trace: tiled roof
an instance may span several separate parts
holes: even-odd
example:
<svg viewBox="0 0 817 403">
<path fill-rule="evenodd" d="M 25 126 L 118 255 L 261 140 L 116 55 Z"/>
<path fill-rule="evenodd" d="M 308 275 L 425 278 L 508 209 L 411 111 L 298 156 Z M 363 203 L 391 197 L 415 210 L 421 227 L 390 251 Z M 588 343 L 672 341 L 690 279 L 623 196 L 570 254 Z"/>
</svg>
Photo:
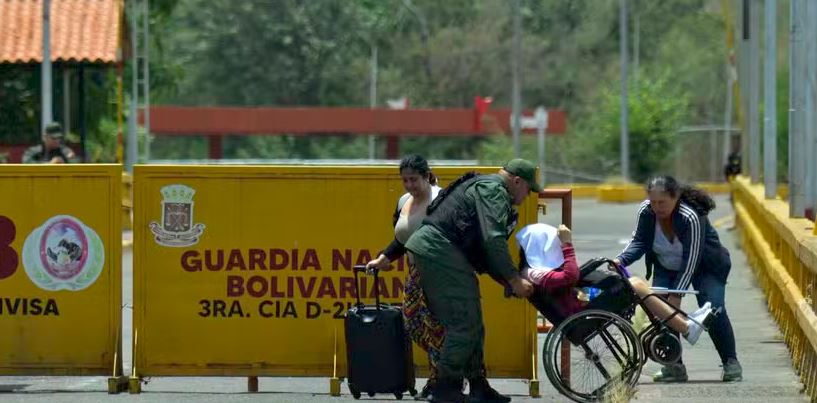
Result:
<svg viewBox="0 0 817 403">
<path fill-rule="evenodd" d="M 87 62 L 94 63 L 112 63 L 117 61 L 117 44 L 121 22 L 120 13 L 120 0 L 51 0 L 51 61 Z M 0 63 L 38 63 L 42 61 L 42 0 L 0 0 Z"/>
</svg>

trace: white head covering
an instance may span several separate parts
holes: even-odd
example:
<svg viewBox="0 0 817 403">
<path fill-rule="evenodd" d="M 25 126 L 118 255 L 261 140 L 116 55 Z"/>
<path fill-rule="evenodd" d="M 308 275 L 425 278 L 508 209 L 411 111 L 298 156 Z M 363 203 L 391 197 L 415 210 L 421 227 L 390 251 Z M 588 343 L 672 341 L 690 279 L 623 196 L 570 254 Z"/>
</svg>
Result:
<svg viewBox="0 0 817 403">
<path fill-rule="evenodd" d="M 519 245 L 523 250 L 528 264 L 532 269 L 547 270 L 551 270 L 560 267 L 564 262 L 564 257 L 561 248 L 561 243 L 557 235 L 557 228 L 546 224 L 537 223 L 528 225 L 523 228 L 516 234 L 516 238 Z"/>
</svg>

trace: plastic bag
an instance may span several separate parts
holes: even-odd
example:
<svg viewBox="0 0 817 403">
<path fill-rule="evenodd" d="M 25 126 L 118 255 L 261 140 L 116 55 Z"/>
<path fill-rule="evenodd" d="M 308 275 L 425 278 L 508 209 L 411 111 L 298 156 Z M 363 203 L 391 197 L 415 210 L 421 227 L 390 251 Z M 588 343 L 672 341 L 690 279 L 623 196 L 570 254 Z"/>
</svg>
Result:
<svg viewBox="0 0 817 403">
<path fill-rule="evenodd" d="M 632 318 L 632 325 L 634 330 L 639 333 L 648 327 L 651 323 L 646 313 L 642 307 L 639 304 L 635 309 L 635 313 Z"/>
</svg>

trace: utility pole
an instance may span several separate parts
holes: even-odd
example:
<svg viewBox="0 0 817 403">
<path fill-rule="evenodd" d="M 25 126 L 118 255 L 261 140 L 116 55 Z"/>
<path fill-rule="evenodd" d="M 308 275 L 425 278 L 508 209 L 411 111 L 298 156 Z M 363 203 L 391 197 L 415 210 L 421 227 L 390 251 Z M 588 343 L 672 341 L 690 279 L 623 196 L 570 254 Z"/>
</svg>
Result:
<svg viewBox="0 0 817 403">
<path fill-rule="evenodd" d="M 806 4 L 806 11 L 807 37 L 812 39 L 806 42 L 807 52 L 806 74 L 807 78 L 805 83 L 806 89 L 806 133 L 805 162 L 806 170 L 805 205 L 812 213 L 812 220 L 817 213 L 817 162 L 817 115 L 817 80 L 817 34 L 817 3 L 809 0 Z"/>
<path fill-rule="evenodd" d="M 765 195 L 765 199 L 775 199 L 777 187 L 776 153 L 777 149 L 776 142 L 777 135 L 776 86 L 776 63 L 777 59 L 776 44 L 777 31 L 776 22 L 777 0 L 765 0 L 765 33 L 764 72 L 764 105 L 763 166 Z"/>
<path fill-rule="evenodd" d="M 634 41 L 633 50 L 634 55 L 633 58 L 633 76 L 634 82 L 637 86 L 638 79 L 640 60 L 640 14 L 636 8 L 634 19 L 634 27 L 633 31 L 634 35 L 633 43 Z"/>
<path fill-rule="evenodd" d="M 548 117 L 547 110 L 541 106 L 536 109 L 534 117 L 536 122 L 538 146 L 538 161 L 540 177 L 539 181 L 542 186 L 546 186 L 546 174 L 545 170 L 546 164 L 546 132 L 548 124 Z"/>
<path fill-rule="evenodd" d="M 741 161 L 743 172 L 748 174 L 749 170 L 749 145 L 750 141 L 749 132 L 749 126 L 750 116 L 749 112 L 750 104 L 750 89 L 749 81 L 751 80 L 750 73 L 751 69 L 750 64 L 750 3 L 753 0 L 742 0 L 742 38 L 739 49 L 739 90 L 741 95 L 739 99 L 741 100 L 739 119 L 741 123 Z"/>
<path fill-rule="evenodd" d="M 629 144 L 628 121 L 628 97 L 627 66 L 628 62 L 627 49 L 627 0 L 620 0 L 620 46 L 621 80 L 621 157 L 622 175 L 624 182 L 629 181 Z"/>
<path fill-rule="evenodd" d="M 749 80 L 748 84 L 749 88 L 749 108 L 747 125 L 749 133 L 749 170 L 752 184 L 760 182 L 760 169 L 761 161 L 760 145 L 761 143 L 759 123 L 760 61 L 759 39 L 760 35 L 760 16 L 761 10 L 759 0 L 750 0 L 749 9 L 749 16 L 750 20 L 749 27 Z"/>
<path fill-rule="evenodd" d="M 512 127 L 512 137 L 514 158 L 518 158 L 521 152 L 520 147 L 521 117 L 521 91 L 520 87 L 521 75 L 520 68 L 521 60 L 521 17 L 520 4 L 521 0 L 513 0 L 512 5 L 513 32 L 512 49 L 512 118 L 513 122 Z"/>
<path fill-rule="evenodd" d="M 145 161 L 149 161 L 150 155 L 151 134 L 150 127 L 150 97 L 149 56 L 150 52 L 149 19 L 149 0 L 142 0 L 144 7 L 142 16 L 144 41 L 143 48 L 144 56 L 143 54 L 144 74 L 143 86 L 144 106 L 144 120 L 145 136 L 144 145 L 145 143 L 144 157 Z"/>
<path fill-rule="evenodd" d="M 803 30 L 804 26 L 805 0 L 791 0 L 790 7 L 790 65 L 789 80 L 790 86 L 789 113 L 789 215 L 793 218 L 803 218 L 805 213 L 804 186 L 805 167 L 804 154 L 805 135 L 804 137 L 805 121 L 804 105 L 805 101 L 805 70 Z"/>
<path fill-rule="evenodd" d="M 53 121 L 52 102 L 52 69 L 50 39 L 50 10 L 51 0 L 44 0 L 42 3 L 42 52 L 41 75 L 41 128 L 40 133 L 44 132 L 46 125 Z"/>
<path fill-rule="evenodd" d="M 727 58 L 725 67 L 726 71 L 726 95 L 724 113 L 724 133 L 722 167 L 727 161 L 732 149 L 731 139 L 732 135 L 731 130 L 733 107 L 734 87 L 737 76 L 734 63 L 735 54 L 734 47 L 734 28 L 732 24 L 732 17 L 730 4 L 732 0 L 722 0 L 725 17 L 727 54 Z"/>
<path fill-rule="evenodd" d="M 371 49 L 370 83 L 369 99 L 370 97 L 370 108 L 373 109 L 377 107 L 377 90 L 378 68 L 378 47 L 372 44 Z M 375 135 L 371 134 L 368 137 L 368 156 L 371 161 L 376 157 L 375 149 Z"/>
</svg>

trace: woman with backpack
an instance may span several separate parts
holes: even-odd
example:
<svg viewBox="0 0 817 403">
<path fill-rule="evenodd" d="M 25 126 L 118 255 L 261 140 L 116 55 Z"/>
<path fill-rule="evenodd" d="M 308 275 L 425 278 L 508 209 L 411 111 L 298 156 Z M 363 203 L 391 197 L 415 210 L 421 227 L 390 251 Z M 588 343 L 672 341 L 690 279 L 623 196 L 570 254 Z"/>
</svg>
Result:
<svg viewBox="0 0 817 403">
<path fill-rule="evenodd" d="M 636 228 L 631 241 L 614 261 L 619 265 L 629 266 L 646 254 L 647 280 L 654 273 L 653 286 L 684 290 L 691 286 L 698 291 L 697 298 L 699 307 L 710 301 L 713 310 L 721 310 L 712 322 L 709 332 L 723 365 L 722 381 L 742 381 L 742 369 L 737 358 L 734 333 L 725 308 L 725 290 L 731 263 L 729 252 L 721 244 L 717 233 L 708 218 L 708 213 L 716 207 L 713 199 L 702 190 L 681 184 L 670 176 L 659 176 L 650 180 L 647 185 L 648 199 L 641 203 L 637 216 Z M 656 382 L 687 382 L 688 376 L 684 364 L 680 362 L 663 368 L 652 378 Z M 682 295 L 671 294 L 668 302 L 679 308 Z"/>
</svg>

